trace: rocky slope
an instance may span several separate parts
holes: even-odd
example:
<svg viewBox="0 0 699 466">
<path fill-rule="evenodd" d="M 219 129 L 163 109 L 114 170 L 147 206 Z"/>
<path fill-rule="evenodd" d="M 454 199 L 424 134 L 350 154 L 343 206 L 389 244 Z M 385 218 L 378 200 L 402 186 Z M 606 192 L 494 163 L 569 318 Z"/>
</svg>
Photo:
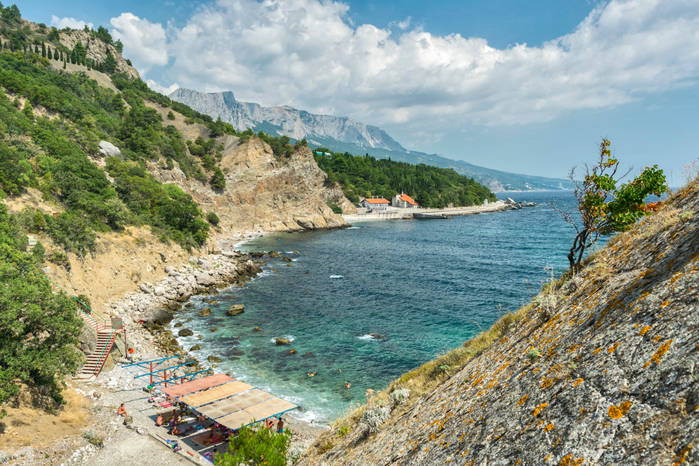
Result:
<svg viewBox="0 0 699 466">
<path fill-rule="evenodd" d="M 90 33 L 80 30 L 72 30 L 74 31 L 60 33 L 60 42 L 71 50 L 74 49 L 78 42 L 82 43 L 87 52 L 87 57 L 97 62 L 104 62 L 108 52 L 113 55 L 117 63 L 117 72 L 123 72 L 136 79 L 140 79 L 138 71 L 126 61 L 122 54 L 117 51 L 115 47 L 91 36 Z"/>
<path fill-rule="evenodd" d="M 699 460 L 699 294 L 699 215 L 699 187 L 694 186 L 681 193 L 654 215 L 637 224 L 633 230 L 613 239 L 584 271 L 568 282 L 552 282 L 531 304 L 517 313 L 519 318 L 494 344 L 460 368 L 449 368 L 458 371 L 427 394 L 414 400 L 408 409 L 395 409 L 391 419 L 375 434 L 367 436 L 360 426 L 349 434 L 319 443 L 318 450 L 302 464 L 395 465 L 468 465 L 697 464 Z M 404 377 L 392 387 L 411 389 L 410 377 Z"/>
<path fill-rule="evenodd" d="M 287 106 L 263 107 L 256 103 L 238 102 L 232 92 L 204 93 L 181 87 L 168 96 L 172 99 L 181 102 L 200 112 L 230 123 L 237 129 L 257 128 L 261 126 L 271 126 L 275 128 L 278 135 L 285 135 L 298 140 L 305 138 L 330 138 L 362 147 L 379 148 L 402 151 L 406 150 L 384 131 L 377 127 L 361 123 L 347 117 L 339 117 L 328 115 L 317 115 Z M 268 128 L 265 132 L 273 134 Z"/>
</svg>

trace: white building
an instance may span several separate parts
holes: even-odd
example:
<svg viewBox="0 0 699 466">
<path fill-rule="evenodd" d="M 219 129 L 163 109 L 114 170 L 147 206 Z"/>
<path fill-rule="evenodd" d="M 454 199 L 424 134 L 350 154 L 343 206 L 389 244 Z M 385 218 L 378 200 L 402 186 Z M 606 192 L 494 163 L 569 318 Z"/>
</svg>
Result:
<svg viewBox="0 0 699 466">
<path fill-rule="evenodd" d="M 362 206 L 368 209 L 375 210 L 386 210 L 390 203 L 389 201 L 383 198 L 374 198 L 370 199 L 366 199 L 362 201 Z"/>
<path fill-rule="evenodd" d="M 393 196 L 391 203 L 392 207 L 407 208 L 419 208 L 419 204 L 416 202 L 409 196 L 405 194 L 401 193 L 402 194 L 397 194 Z"/>
</svg>

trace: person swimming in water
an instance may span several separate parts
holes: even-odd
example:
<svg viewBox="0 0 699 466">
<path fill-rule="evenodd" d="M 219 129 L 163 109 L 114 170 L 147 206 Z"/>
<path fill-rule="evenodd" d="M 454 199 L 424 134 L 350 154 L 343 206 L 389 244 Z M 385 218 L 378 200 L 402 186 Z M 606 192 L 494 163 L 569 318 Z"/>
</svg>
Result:
<svg viewBox="0 0 699 466">
<path fill-rule="evenodd" d="M 349 382 L 345 382 L 345 387 L 348 389 L 350 389 L 351 385 Z"/>
</svg>

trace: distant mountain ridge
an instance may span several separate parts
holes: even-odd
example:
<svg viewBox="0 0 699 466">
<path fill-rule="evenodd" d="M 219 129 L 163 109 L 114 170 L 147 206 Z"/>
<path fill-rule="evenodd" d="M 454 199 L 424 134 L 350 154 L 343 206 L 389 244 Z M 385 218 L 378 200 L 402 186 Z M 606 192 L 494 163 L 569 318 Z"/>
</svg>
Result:
<svg viewBox="0 0 699 466">
<path fill-rule="evenodd" d="M 539 190 L 555 190 L 570 188 L 570 180 L 509 173 L 477 166 L 467 162 L 449 159 L 440 155 L 412 151 L 408 151 L 383 130 L 375 126 L 367 125 L 347 117 L 314 114 L 287 106 L 263 107 L 259 104 L 237 101 L 232 91 L 205 93 L 180 87 L 168 96 L 172 99 L 181 102 L 200 112 L 229 123 L 239 130 L 250 128 L 256 131 L 263 131 L 273 136 L 286 136 L 298 140 L 306 138 L 311 147 L 324 147 L 337 152 L 347 152 L 357 155 L 369 154 L 378 158 L 385 158 L 415 164 L 423 163 L 444 168 L 452 168 L 458 173 L 471 177 L 490 188 L 493 192 Z"/>
</svg>

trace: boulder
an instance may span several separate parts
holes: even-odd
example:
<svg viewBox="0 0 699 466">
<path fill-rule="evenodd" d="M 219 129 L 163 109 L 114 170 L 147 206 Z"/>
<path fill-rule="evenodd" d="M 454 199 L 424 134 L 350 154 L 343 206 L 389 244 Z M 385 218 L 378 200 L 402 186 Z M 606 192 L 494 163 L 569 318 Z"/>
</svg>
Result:
<svg viewBox="0 0 699 466">
<path fill-rule="evenodd" d="M 285 262 L 291 262 L 294 260 L 290 258 L 286 256 L 285 256 L 281 259 Z"/>
<path fill-rule="evenodd" d="M 191 308 L 195 307 L 194 303 L 189 302 L 184 305 L 185 308 Z"/>
<path fill-rule="evenodd" d="M 129 415 L 127 416 L 126 416 L 123 423 L 126 427 L 131 428 L 133 427 L 133 417 Z"/>
<path fill-rule="evenodd" d="M 185 292 L 187 293 L 184 293 L 176 299 L 180 302 L 185 302 L 189 300 L 192 296 L 192 293 L 191 293 Z M 194 305 L 190 306 L 184 305 L 187 307 L 191 307 Z M 190 304 L 192 303 L 187 303 Z"/>
<path fill-rule="evenodd" d="M 97 333 L 95 328 L 91 325 L 85 324 L 79 337 L 80 349 L 83 353 L 87 356 L 91 355 L 95 351 L 97 343 Z"/>
<path fill-rule="evenodd" d="M 194 334 L 192 330 L 190 329 L 183 329 L 178 332 L 178 336 L 183 337 L 191 336 Z"/>
<path fill-rule="evenodd" d="M 189 351 L 197 351 L 201 349 L 201 346 L 199 344 L 195 344 L 197 345 L 192 346 Z"/>
<path fill-rule="evenodd" d="M 110 143 L 106 141 L 100 141 L 99 146 L 100 150 L 100 154 L 106 157 L 115 157 L 123 160 L 123 157 L 121 153 L 119 148 Z"/>
<path fill-rule="evenodd" d="M 138 287 L 142 290 L 141 291 L 147 294 L 150 294 L 152 291 L 144 284 L 142 284 Z"/>
<path fill-rule="evenodd" d="M 297 354 L 297 350 L 295 349 L 290 349 L 288 352 L 289 355 L 292 355 Z"/>
<path fill-rule="evenodd" d="M 184 326 L 183 322 L 176 322 L 178 323 L 174 324 L 174 328 L 179 328 Z"/>
<path fill-rule="evenodd" d="M 222 360 L 219 358 L 213 355 L 210 355 L 207 359 L 208 362 L 213 363 L 220 363 Z"/>
<path fill-rule="evenodd" d="M 154 294 L 157 296 L 161 296 L 165 295 L 165 289 L 162 287 L 156 287 L 154 291 Z"/>
<path fill-rule="evenodd" d="M 215 284 L 215 280 L 211 277 L 211 275 L 205 272 L 196 275 L 196 280 L 199 285 L 204 286 L 210 286 Z"/>
<path fill-rule="evenodd" d="M 291 340 L 285 338 L 279 337 L 277 338 L 276 339 L 276 345 L 287 345 L 291 343 Z"/>
<path fill-rule="evenodd" d="M 276 251 L 270 251 L 269 256 L 272 258 L 278 258 L 282 257 L 281 253 L 280 253 Z"/>
<path fill-rule="evenodd" d="M 204 270 L 211 270 L 212 268 L 212 266 L 210 262 L 206 260 L 202 259 L 198 259 L 197 264 Z"/>
<path fill-rule="evenodd" d="M 249 256 L 255 258 L 260 258 L 264 256 L 265 254 L 264 252 L 258 251 L 251 251 L 250 253 L 249 251 Z"/>
<path fill-rule="evenodd" d="M 141 320 L 147 323 L 153 323 L 161 325 L 166 325 L 170 323 L 174 317 L 173 311 L 169 309 L 161 307 L 149 307 L 142 311 L 143 312 Z"/>
<path fill-rule="evenodd" d="M 176 301 L 169 301 L 166 305 L 170 310 L 174 310 L 173 311 L 182 309 L 182 304 Z"/>
<path fill-rule="evenodd" d="M 244 311 L 244 305 L 240 304 L 237 304 L 233 305 L 227 310 L 226 315 L 231 316 L 235 316 L 243 313 Z"/>
<path fill-rule="evenodd" d="M 205 317 L 211 314 L 212 312 L 210 308 L 206 307 L 197 312 L 197 314 L 200 316 Z"/>
<path fill-rule="evenodd" d="M 258 327 L 256 327 L 252 330 L 256 332 L 261 332 L 261 329 Z"/>
<path fill-rule="evenodd" d="M 211 328 L 208 330 L 211 332 L 217 332 L 218 329 L 215 327 Z"/>
</svg>

